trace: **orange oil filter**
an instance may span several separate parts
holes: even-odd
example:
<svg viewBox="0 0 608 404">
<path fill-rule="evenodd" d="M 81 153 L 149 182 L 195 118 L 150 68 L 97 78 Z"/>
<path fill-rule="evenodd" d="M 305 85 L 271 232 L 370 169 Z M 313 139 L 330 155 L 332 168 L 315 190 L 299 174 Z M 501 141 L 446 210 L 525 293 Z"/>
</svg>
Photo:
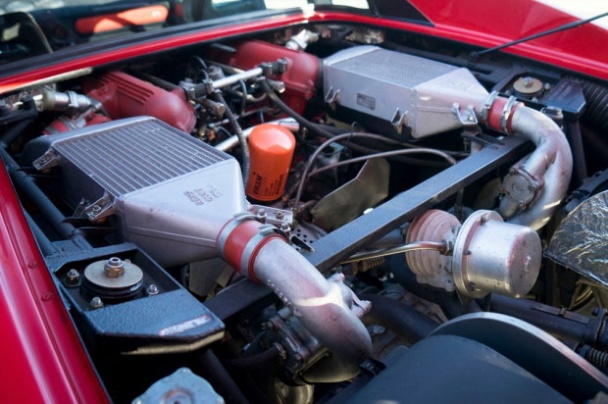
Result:
<svg viewBox="0 0 608 404">
<path fill-rule="evenodd" d="M 287 128 L 274 124 L 260 124 L 253 129 L 249 137 L 250 156 L 251 160 L 250 173 L 246 189 L 246 195 L 258 201 L 267 202 L 276 200 L 283 195 L 296 143 L 294 136 Z"/>
</svg>

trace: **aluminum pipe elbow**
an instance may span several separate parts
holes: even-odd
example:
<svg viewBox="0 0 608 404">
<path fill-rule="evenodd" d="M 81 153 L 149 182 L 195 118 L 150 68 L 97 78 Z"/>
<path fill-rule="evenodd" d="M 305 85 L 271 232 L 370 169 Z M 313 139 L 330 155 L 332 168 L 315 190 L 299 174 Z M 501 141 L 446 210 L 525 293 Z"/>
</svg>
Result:
<svg viewBox="0 0 608 404">
<path fill-rule="evenodd" d="M 270 241 L 261 248 L 254 262 L 254 271 L 257 278 L 271 288 L 302 322 L 309 331 L 326 347 L 344 361 L 350 363 L 358 363 L 371 354 L 371 339 L 368 332 L 351 307 L 352 301 L 348 303 L 344 300 L 352 299 L 352 294 L 345 292 L 346 287 L 342 282 L 342 278 L 325 279 L 306 259 L 282 240 L 275 239 Z"/>
<path fill-rule="evenodd" d="M 498 210 L 510 223 L 525 225 L 538 230 L 544 226 L 550 219 L 553 213 L 566 195 L 570 182 L 572 171 L 573 161 L 571 149 L 564 134 L 555 122 L 540 112 L 527 107 L 521 106 L 514 110 L 511 122 L 512 131 L 532 141 L 536 146 L 535 151 L 513 167 L 503 184 L 506 194 Z M 517 205 L 514 212 L 513 205 Z"/>
<path fill-rule="evenodd" d="M 262 282 L 270 288 L 316 338 L 344 363 L 357 364 L 371 354 L 371 337 L 357 315 L 362 315 L 365 310 L 365 304 L 359 301 L 351 290 L 342 281 L 344 276 L 340 275 L 327 279 L 307 260 L 289 245 L 283 237 L 274 232 L 272 226 L 264 225 L 245 216 L 241 216 L 228 223 L 220 233 L 218 246 L 223 258 L 232 266 L 253 280 Z"/>
</svg>

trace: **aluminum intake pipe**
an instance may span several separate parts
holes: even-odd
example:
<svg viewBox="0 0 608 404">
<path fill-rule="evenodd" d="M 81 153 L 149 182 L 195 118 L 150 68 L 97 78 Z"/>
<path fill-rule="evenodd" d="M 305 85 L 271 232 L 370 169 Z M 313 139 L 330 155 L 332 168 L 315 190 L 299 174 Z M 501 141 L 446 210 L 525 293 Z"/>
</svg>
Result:
<svg viewBox="0 0 608 404">
<path fill-rule="evenodd" d="M 510 223 L 525 225 L 537 229 L 542 228 L 550 219 L 554 211 L 565 196 L 570 182 L 573 162 L 571 150 L 564 134 L 555 122 L 545 115 L 520 103 L 515 103 L 514 98 L 508 99 L 492 97 L 484 107 L 488 126 L 508 134 L 517 134 L 530 140 L 537 146 L 534 152 L 513 166 L 503 181 L 504 196 L 497 211 Z"/>
<path fill-rule="evenodd" d="M 325 279 L 312 264 L 290 246 L 283 237 L 271 226 L 257 222 L 247 215 L 238 215 L 235 219 L 228 223 L 220 233 L 217 246 L 223 258 L 231 265 L 255 281 L 260 281 L 270 287 L 273 291 L 293 312 L 319 341 L 346 363 L 358 363 L 371 354 L 371 339 L 365 327 L 356 315 L 363 315 L 369 304 L 358 300 L 354 294 L 342 281 L 343 277 L 334 277 L 329 280 Z"/>
</svg>

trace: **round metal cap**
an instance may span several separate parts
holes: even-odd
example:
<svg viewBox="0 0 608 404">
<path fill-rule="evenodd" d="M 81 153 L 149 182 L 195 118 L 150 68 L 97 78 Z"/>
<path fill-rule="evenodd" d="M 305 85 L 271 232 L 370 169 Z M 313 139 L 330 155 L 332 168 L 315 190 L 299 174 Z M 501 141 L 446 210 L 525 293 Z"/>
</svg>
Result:
<svg viewBox="0 0 608 404">
<path fill-rule="evenodd" d="M 108 276 L 107 274 L 108 260 L 102 260 L 91 263 L 84 269 L 84 276 L 87 281 L 96 286 L 107 289 L 120 289 L 129 288 L 138 284 L 143 278 L 143 271 L 136 265 L 128 261 L 122 261 L 122 274 L 119 276 Z M 115 261 L 110 264 L 114 265 Z"/>
</svg>

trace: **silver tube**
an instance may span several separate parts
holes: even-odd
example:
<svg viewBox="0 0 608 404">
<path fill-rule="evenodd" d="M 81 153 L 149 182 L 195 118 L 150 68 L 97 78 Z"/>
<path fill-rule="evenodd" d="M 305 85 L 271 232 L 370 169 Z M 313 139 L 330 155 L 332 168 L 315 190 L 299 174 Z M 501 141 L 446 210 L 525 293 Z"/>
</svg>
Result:
<svg viewBox="0 0 608 404">
<path fill-rule="evenodd" d="M 212 81 L 214 89 L 220 89 L 236 83 L 242 80 L 246 80 L 254 78 L 261 76 L 263 72 L 262 68 L 258 67 L 249 70 L 233 74 L 229 76 L 216 80 Z"/>
<path fill-rule="evenodd" d="M 422 251 L 426 250 L 437 251 L 444 253 L 448 250 L 448 246 L 446 242 L 440 241 L 416 241 L 410 243 L 388 248 L 360 253 L 354 255 L 340 263 L 345 264 L 364 260 L 382 257 L 415 251 Z"/>
<path fill-rule="evenodd" d="M 544 114 L 527 107 L 519 106 L 512 113 L 511 127 L 513 132 L 530 140 L 536 145 L 535 151 L 525 159 L 515 165 L 512 170 L 513 176 L 520 178 L 511 182 L 519 187 L 526 185 L 533 188 L 537 188 L 534 197 L 528 206 L 522 210 L 522 203 L 515 198 L 503 197 L 498 212 L 509 222 L 529 226 L 535 229 L 540 229 L 549 221 L 555 209 L 560 203 L 566 194 L 570 182 L 573 163 L 571 150 L 565 136 L 557 124 Z"/>
<path fill-rule="evenodd" d="M 351 363 L 358 363 L 371 354 L 371 339 L 363 323 L 358 319 L 353 310 L 357 309 L 354 294 L 342 282 L 341 278 L 327 281 L 306 259 L 283 240 L 271 238 L 259 251 L 254 262 L 254 272 L 256 277 L 271 288 L 302 322 L 309 331 L 324 345 L 342 360 Z"/>
</svg>

